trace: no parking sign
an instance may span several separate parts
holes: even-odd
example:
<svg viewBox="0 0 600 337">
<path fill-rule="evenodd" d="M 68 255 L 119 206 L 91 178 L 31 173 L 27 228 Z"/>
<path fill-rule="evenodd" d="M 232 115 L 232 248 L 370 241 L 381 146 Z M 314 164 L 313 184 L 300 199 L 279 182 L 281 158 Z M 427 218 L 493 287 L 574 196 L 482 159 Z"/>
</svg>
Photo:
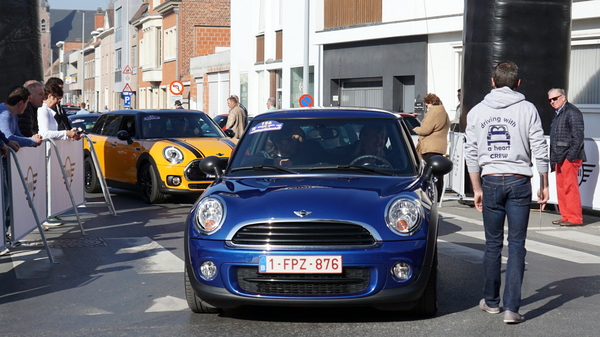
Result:
<svg viewBox="0 0 600 337">
<path fill-rule="evenodd" d="M 314 100 L 312 96 L 308 94 L 301 95 L 298 101 L 300 106 L 303 107 L 312 107 L 314 104 Z"/>
</svg>

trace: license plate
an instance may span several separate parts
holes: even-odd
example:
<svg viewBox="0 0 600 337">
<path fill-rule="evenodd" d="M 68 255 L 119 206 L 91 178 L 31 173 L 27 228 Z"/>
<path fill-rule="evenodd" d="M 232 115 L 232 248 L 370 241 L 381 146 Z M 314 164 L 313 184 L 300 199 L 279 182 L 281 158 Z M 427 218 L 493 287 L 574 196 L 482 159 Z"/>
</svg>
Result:
<svg viewBox="0 0 600 337">
<path fill-rule="evenodd" d="M 259 256 L 259 273 L 280 273 L 303 274 L 315 274 L 319 273 L 326 274 L 335 274 L 342 273 L 342 256 L 338 255 L 334 256 L 327 255 L 321 256 L 317 255 L 303 256 L 292 256 L 288 255 L 284 256 L 268 255 Z"/>
</svg>

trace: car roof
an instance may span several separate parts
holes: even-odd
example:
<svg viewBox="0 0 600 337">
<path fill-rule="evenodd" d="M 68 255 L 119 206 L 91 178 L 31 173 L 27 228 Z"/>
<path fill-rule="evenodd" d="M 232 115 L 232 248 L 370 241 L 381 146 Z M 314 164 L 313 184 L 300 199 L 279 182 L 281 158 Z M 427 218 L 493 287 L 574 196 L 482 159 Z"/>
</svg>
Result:
<svg viewBox="0 0 600 337">
<path fill-rule="evenodd" d="M 81 114 L 77 115 L 78 114 L 69 115 L 68 118 L 71 119 L 83 118 L 94 117 L 98 117 L 102 115 L 102 113 L 89 113 L 85 114 Z"/>
<path fill-rule="evenodd" d="M 128 115 L 149 114 L 163 114 L 192 113 L 205 114 L 204 112 L 197 110 L 175 109 L 129 109 L 125 110 L 116 110 L 100 114 L 103 115 Z"/>
<path fill-rule="evenodd" d="M 371 118 L 385 118 L 398 119 L 397 115 L 389 111 L 381 109 L 369 108 L 341 107 L 324 107 L 322 108 L 295 108 L 262 113 L 254 117 L 255 120 L 261 120 L 277 118 L 322 118 L 333 117 L 337 118 L 348 117 Z"/>
</svg>

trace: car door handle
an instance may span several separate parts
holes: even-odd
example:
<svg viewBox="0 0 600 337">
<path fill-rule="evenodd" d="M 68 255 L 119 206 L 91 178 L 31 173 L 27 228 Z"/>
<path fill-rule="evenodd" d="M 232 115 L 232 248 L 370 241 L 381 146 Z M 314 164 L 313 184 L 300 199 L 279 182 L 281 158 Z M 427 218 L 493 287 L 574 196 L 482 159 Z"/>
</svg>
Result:
<svg viewBox="0 0 600 337">
<path fill-rule="evenodd" d="M 119 144 L 115 142 L 114 142 L 112 143 L 111 144 L 111 145 L 116 146 Z"/>
</svg>

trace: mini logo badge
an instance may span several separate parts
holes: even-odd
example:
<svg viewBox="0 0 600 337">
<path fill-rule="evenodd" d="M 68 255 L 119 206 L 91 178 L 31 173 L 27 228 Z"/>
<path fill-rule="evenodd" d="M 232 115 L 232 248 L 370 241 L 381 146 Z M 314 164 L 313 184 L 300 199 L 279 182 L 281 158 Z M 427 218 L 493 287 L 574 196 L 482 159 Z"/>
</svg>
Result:
<svg viewBox="0 0 600 337">
<path fill-rule="evenodd" d="M 304 210 L 300 211 L 294 211 L 294 214 L 300 217 L 305 217 L 311 214 L 312 212 Z"/>
</svg>

